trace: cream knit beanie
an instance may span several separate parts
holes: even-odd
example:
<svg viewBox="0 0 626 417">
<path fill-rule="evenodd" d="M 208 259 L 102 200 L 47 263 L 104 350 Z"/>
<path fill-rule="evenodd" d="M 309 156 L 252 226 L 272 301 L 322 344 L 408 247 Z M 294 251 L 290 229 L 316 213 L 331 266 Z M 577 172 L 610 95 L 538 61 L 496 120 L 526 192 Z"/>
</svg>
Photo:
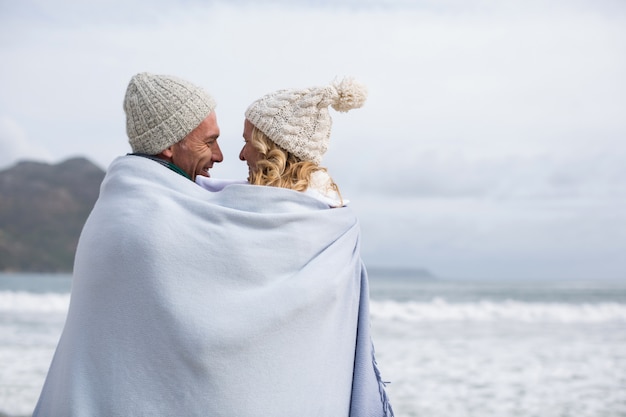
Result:
<svg viewBox="0 0 626 417">
<path fill-rule="evenodd" d="M 337 111 L 346 112 L 351 109 L 361 107 L 365 102 L 367 95 L 367 88 L 349 77 L 339 82 L 334 82 L 325 87 L 316 87 L 298 90 L 280 90 L 269 94 L 252 103 L 245 112 L 245 117 L 276 144 L 303 160 L 311 161 L 319 164 L 328 147 L 332 122 L 328 109 L 329 104 Z"/>
<path fill-rule="evenodd" d="M 172 76 L 162 75 L 156 75 L 144 72 L 132 77 L 127 88 L 124 103 L 124 108 L 126 115 L 126 129 L 130 144 L 133 152 L 155 155 L 172 145 L 180 141 L 199 125 L 214 109 L 216 105 L 212 97 L 201 88 L 181 79 Z"/>
</svg>

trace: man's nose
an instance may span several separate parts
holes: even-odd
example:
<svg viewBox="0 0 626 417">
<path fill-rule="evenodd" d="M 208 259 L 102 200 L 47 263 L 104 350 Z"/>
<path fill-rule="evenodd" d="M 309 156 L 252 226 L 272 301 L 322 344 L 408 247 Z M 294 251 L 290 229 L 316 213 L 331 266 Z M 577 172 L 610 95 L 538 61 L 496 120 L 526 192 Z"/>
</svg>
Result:
<svg viewBox="0 0 626 417">
<path fill-rule="evenodd" d="M 222 162 L 223 160 L 223 155 L 218 143 L 216 141 L 215 146 L 212 151 L 212 160 L 215 162 Z"/>
</svg>

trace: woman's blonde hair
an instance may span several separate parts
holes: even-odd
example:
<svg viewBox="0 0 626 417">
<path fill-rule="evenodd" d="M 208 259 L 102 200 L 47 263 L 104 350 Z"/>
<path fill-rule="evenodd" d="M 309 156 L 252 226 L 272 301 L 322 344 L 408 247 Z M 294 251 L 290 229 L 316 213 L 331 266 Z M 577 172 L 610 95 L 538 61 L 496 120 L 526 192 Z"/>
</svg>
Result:
<svg viewBox="0 0 626 417">
<path fill-rule="evenodd" d="M 326 168 L 322 167 L 311 161 L 303 161 L 291 153 L 277 145 L 267 137 L 264 133 L 254 126 L 253 127 L 250 144 L 260 153 L 260 157 L 256 163 L 256 170 L 250 173 L 249 184 L 279 187 L 291 189 L 298 191 L 304 191 L 309 187 L 311 180 L 311 175 L 315 172 L 320 171 L 327 172 Z M 331 178 L 330 187 L 340 196 L 338 187 Z"/>
</svg>

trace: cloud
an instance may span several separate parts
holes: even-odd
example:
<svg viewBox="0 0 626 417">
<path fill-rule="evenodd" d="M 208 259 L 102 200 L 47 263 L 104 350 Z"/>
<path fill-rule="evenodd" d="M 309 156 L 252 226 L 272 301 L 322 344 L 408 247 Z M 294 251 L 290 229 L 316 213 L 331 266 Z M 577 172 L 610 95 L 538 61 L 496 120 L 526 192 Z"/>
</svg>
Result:
<svg viewBox="0 0 626 417">
<path fill-rule="evenodd" d="M 334 123 L 330 147 L 324 163 L 361 218 L 364 234 L 364 253 L 373 263 L 412 263 L 454 277 L 507 274 L 591 274 L 594 266 L 606 276 L 626 271 L 626 265 L 611 256 L 626 243 L 618 225 L 624 221 L 626 133 L 626 3 L 618 0 L 493 1 L 419 0 L 258 1 L 136 1 L 53 2 L 42 1 L 0 2 L 0 115 L 0 138 L 5 151 L 0 164 L 26 156 L 57 159 L 83 154 L 106 168 L 113 158 L 128 152 L 122 103 L 127 81 L 139 71 L 175 74 L 203 86 L 215 96 L 222 135 L 220 141 L 226 160 L 214 169 L 213 176 L 246 178 L 246 166 L 237 159 L 242 142 L 243 111 L 251 101 L 275 89 L 321 85 L 339 76 L 351 75 L 368 85 L 370 95 L 364 107 L 345 114 L 333 113 Z"/>
<path fill-rule="evenodd" d="M 13 120 L 5 116 L 0 115 L 0 147 L 2 151 L 0 154 L 0 169 L 12 164 L 20 160 L 50 160 L 50 154 L 46 149 L 30 141 L 25 131 Z"/>
<path fill-rule="evenodd" d="M 383 197 L 378 196 L 352 201 L 353 208 L 362 216 L 363 244 L 363 257 L 376 265 L 424 266 L 443 278 L 499 279 L 503 278 L 532 279 L 558 278 L 563 279 L 624 279 L 624 264 L 621 253 L 626 241 L 626 230 L 621 226 L 626 220 L 625 204 L 605 201 L 592 202 L 579 200 L 508 202 L 467 198 L 451 200 L 444 198 L 418 199 Z"/>
<path fill-rule="evenodd" d="M 399 198 L 440 198 L 461 199 L 468 198 L 510 201 L 522 200 L 563 200 L 582 199 L 601 200 L 622 199 L 626 196 L 626 169 L 623 164 L 626 154 L 623 149 L 607 149 L 599 151 L 590 150 L 587 154 L 545 154 L 534 156 L 472 157 L 460 152 L 449 152 L 433 150 L 403 154 L 396 152 L 397 157 L 392 160 L 381 161 L 377 166 L 379 172 L 387 173 L 380 175 L 360 175 L 354 185 L 362 194 L 378 194 Z"/>
</svg>

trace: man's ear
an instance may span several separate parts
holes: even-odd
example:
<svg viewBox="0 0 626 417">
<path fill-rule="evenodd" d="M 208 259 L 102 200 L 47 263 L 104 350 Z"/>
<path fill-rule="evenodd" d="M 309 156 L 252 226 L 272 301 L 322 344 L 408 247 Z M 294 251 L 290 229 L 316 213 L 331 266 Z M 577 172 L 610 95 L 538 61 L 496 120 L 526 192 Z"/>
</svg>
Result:
<svg viewBox="0 0 626 417">
<path fill-rule="evenodd" d="M 171 160 L 173 155 L 172 145 L 159 153 L 158 156 L 164 159 Z"/>
</svg>

